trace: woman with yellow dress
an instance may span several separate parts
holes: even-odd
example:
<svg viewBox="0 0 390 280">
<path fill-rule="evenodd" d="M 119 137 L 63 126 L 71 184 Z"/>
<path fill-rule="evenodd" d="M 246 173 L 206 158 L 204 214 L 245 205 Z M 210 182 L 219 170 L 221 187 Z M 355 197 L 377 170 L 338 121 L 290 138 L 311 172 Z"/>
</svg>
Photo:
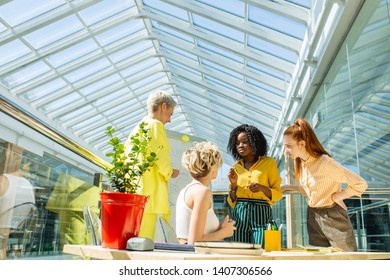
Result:
<svg viewBox="0 0 390 280">
<path fill-rule="evenodd" d="M 140 181 L 140 187 L 137 192 L 143 195 L 148 195 L 149 199 L 146 205 L 142 222 L 139 234 L 140 237 L 145 237 L 154 240 L 157 218 L 160 214 L 168 223 L 170 215 L 170 210 L 168 196 L 168 179 L 175 178 L 179 175 L 179 170 L 171 166 L 170 153 L 170 146 L 164 125 L 171 121 L 171 117 L 173 113 L 176 102 L 171 95 L 163 91 L 158 91 L 149 96 L 147 101 L 148 115 L 142 119 L 141 123 L 147 122 L 148 133 L 151 138 L 150 147 L 152 151 L 158 152 L 158 161 L 143 176 Z M 129 145 L 130 137 L 140 129 L 138 124 L 130 134 L 129 138 L 125 145 L 127 154 L 132 147 Z"/>
</svg>

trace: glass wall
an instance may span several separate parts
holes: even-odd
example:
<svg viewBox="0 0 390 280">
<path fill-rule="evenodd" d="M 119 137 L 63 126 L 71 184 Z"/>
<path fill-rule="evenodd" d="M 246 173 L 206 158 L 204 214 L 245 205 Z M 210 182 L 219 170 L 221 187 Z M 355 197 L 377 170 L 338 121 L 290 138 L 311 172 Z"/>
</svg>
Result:
<svg viewBox="0 0 390 280">
<path fill-rule="evenodd" d="M 333 158 L 366 179 L 369 185 L 368 190 L 361 199 L 355 198 L 347 200 L 350 218 L 356 230 L 355 234 L 360 250 L 375 251 L 389 251 L 390 247 L 389 215 L 390 199 L 390 143 L 390 32 L 389 1 L 366 1 L 349 32 L 334 61 L 325 79 L 322 83 L 308 110 L 303 117 L 310 121 L 318 137 Z M 301 207 L 299 220 L 302 225 L 302 234 L 295 240 L 295 244 L 307 244 L 307 239 L 305 221 L 305 207 Z M 291 207 L 305 204 L 302 198 L 296 198 L 295 203 Z M 281 162 L 281 171 L 290 163 Z"/>
<path fill-rule="evenodd" d="M 1 122 L 0 131 L 0 259 L 51 257 L 57 257 L 62 254 L 62 248 L 64 244 L 87 244 L 87 240 L 82 209 L 82 205 L 88 205 L 97 210 L 100 190 L 99 181 L 95 179 L 95 173 L 103 171 L 85 159 L 52 141 L 28 127 L 18 122 L 7 115 L 0 113 Z"/>
</svg>

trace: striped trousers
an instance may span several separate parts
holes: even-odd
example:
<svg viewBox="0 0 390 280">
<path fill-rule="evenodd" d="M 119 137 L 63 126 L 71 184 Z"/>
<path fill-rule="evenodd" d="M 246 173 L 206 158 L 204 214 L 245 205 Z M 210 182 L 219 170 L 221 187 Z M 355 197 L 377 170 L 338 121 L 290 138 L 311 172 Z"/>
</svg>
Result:
<svg viewBox="0 0 390 280">
<path fill-rule="evenodd" d="M 264 230 L 267 223 L 271 223 L 273 219 L 272 210 L 270 206 L 266 201 L 254 199 L 247 199 L 239 198 L 236 204 L 231 213 L 231 217 L 236 223 L 235 225 L 237 229 L 235 231 L 233 236 L 229 240 L 233 242 L 242 242 L 246 243 L 259 244 L 263 245 L 264 235 Z"/>
</svg>

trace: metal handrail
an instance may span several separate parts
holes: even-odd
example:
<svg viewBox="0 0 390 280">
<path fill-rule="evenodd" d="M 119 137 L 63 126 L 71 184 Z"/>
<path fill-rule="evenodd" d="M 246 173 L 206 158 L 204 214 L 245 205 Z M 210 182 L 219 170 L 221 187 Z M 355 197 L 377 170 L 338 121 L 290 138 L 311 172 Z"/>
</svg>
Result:
<svg viewBox="0 0 390 280">
<path fill-rule="evenodd" d="M 367 188 L 364 192 L 363 194 L 390 194 L 390 187 L 388 188 Z M 287 191 L 283 193 L 286 194 L 301 194 L 297 191 Z M 352 197 L 350 198 L 347 199 L 359 199 L 361 198 L 357 198 Z"/>
<path fill-rule="evenodd" d="M 0 96 L 0 111 L 1 111 L 24 124 L 33 129 L 57 143 L 79 155 L 100 167 L 105 168 L 112 166 L 100 157 L 94 154 L 88 150 L 65 136 L 47 125 L 40 121 L 35 117 L 28 114 L 16 106 L 12 104 L 1 95 Z"/>
</svg>

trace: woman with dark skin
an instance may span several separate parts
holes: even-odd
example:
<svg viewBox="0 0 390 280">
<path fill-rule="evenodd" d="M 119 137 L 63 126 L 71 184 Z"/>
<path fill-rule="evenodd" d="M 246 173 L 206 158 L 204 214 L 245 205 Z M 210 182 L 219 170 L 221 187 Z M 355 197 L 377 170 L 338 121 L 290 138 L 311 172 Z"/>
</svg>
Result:
<svg viewBox="0 0 390 280">
<path fill-rule="evenodd" d="M 268 148 L 267 142 L 262 132 L 252 125 L 243 124 L 237 127 L 231 132 L 228 145 L 228 150 L 237 162 L 233 165 L 228 174 L 229 182 L 230 180 L 228 202 L 232 208 L 232 219 L 236 221 L 236 230 L 231 240 L 235 242 L 239 242 L 263 244 L 263 231 L 266 224 L 271 223 L 273 219 L 271 206 L 282 197 L 280 185 L 282 181 L 280 177 L 276 163 L 273 158 L 266 156 Z"/>
</svg>

